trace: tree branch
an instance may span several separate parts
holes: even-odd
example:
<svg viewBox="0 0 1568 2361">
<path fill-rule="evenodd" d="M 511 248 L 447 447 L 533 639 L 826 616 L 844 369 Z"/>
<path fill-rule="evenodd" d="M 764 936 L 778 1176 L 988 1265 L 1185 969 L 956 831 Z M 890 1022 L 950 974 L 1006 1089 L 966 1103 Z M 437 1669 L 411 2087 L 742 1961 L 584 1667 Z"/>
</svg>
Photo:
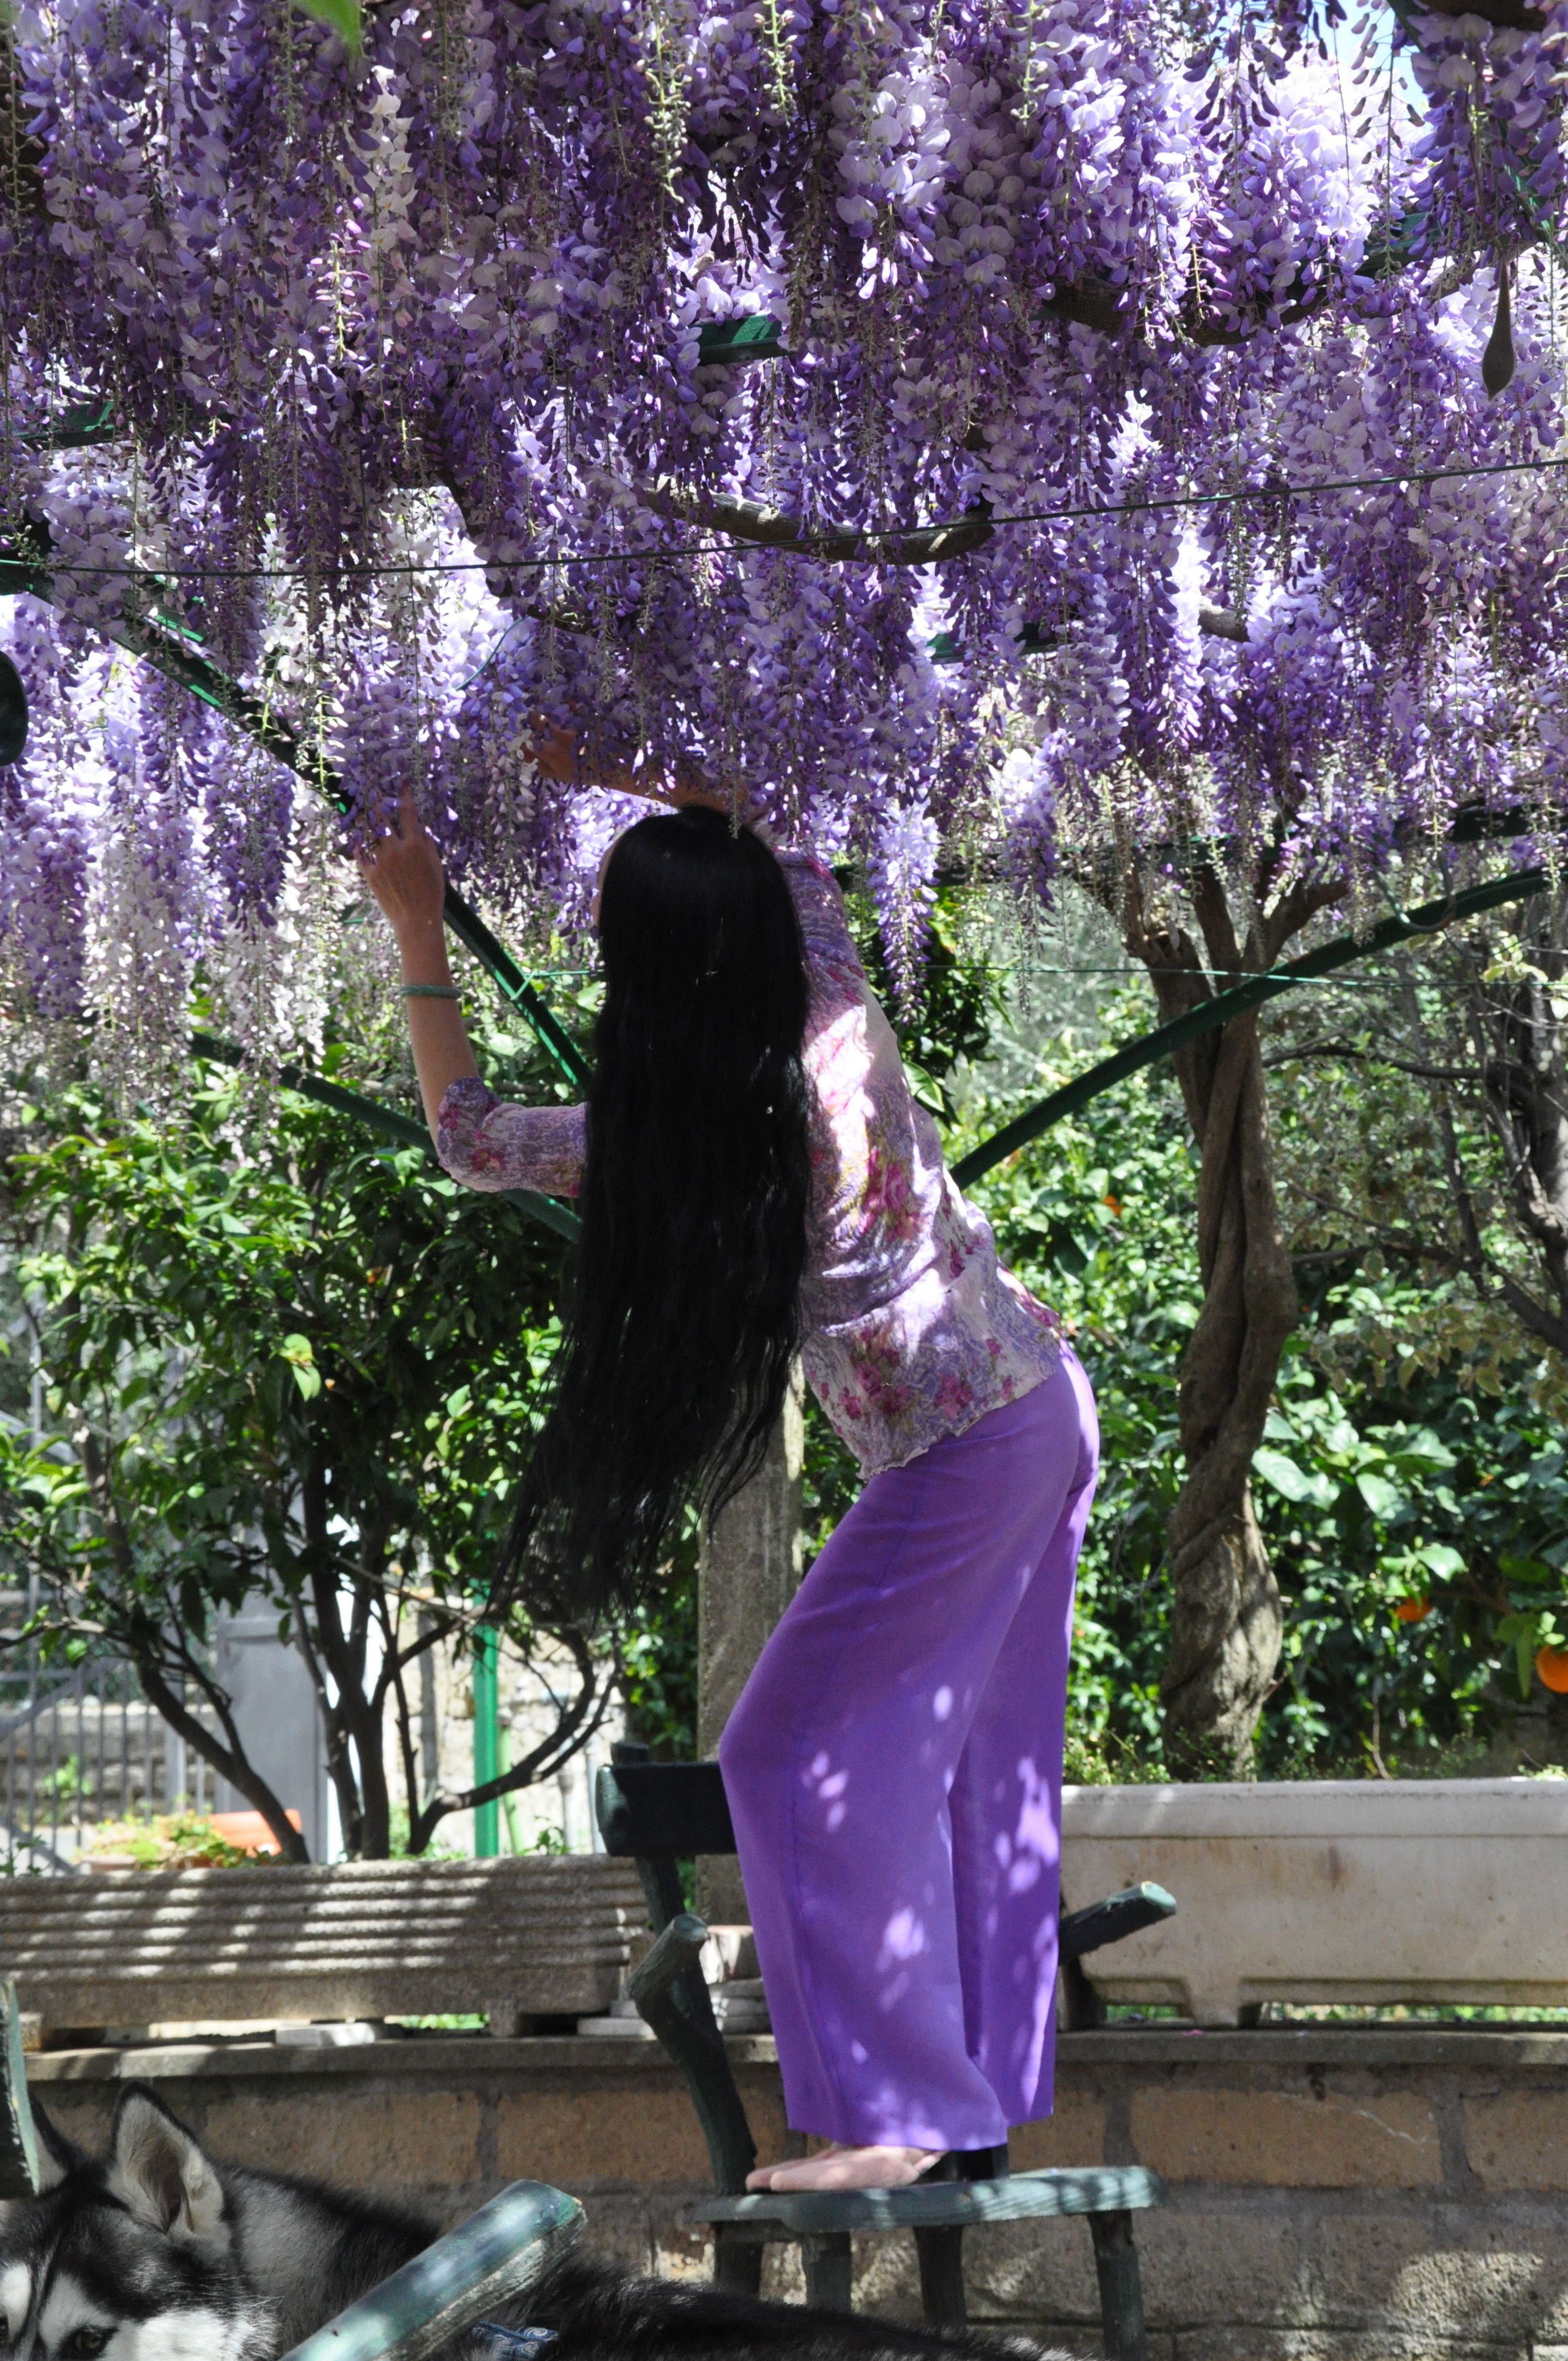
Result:
<svg viewBox="0 0 1568 2361">
<path fill-rule="evenodd" d="M 143 1689 L 166 1722 L 261 1813 L 285 1860 L 308 1863 L 311 1854 L 302 1831 L 295 1829 L 273 1787 L 250 1765 L 233 1718 L 232 1700 L 188 1649 L 178 1645 L 174 1651 L 183 1675 L 194 1680 L 222 1720 L 229 1746 L 220 1745 L 198 1716 L 192 1713 L 166 1677 L 154 1642 L 138 1645 L 133 1637 L 128 1646 Z M 166 1635 L 159 1635 L 162 1646 L 170 1645 Z"/>
<path fill-rule="evenodd" d="M 914 529 L 828 528 L 808 526 L 802 518 L 745 500 L 702 493 L 664 478 L 634 486 L 638 498 L 656 514 L 745 542 L 837 563 L 858 558 L 898 566 L 931 564 L 972 553 L 993 538 L 988 510 L 962 519 Z"/>
<path fill-rule="evenodd" d="M 120 1634 L 146 1693 L 163 1719 L 260 1811 L 288 1859 L 308 1860 L 302 1836 L 293 1828 L 277 1795 L 249 1763 L 233 1719 L 231 1699 L 188 1650 L 133 1605 L 139 1587 L 133 1543 L 114 1490 L 105 1451 L 92 1426 L 83 1420 L 72 1432 L 71 1441 L 85 1477 L 95 1513 L 105 1536 L 125 1608 Z M 163 1652 L 172 1649 L 182 1672 L 195 1679 L 221 1719 L 230 1744 L 225 1748 L 184 1705 L 163 1675 Z"/>
<path fill-rule="evenodd" d="M 1324 1043 L 1305 1045 L 1269 1052 L 1262 1060 L 1266 1070 L 1315 1060 L 1372 1062 L 1422 1079 L 1456 1083 L 1474 1082 L 1475 1078 L 1468 1069 L 1458 1067 L 1438 1067 L 1398 1058 L 1376 1049 L 1358 1049 L 1343 1044 Z"/>
<path fill-rule="evenodd" d="M 571 1627 L 556 1635 L 571 1652 L 578 1675 L 577 1694 L 550 1735 L 508 1772 L 453 1795 L 436 1795 L 414 1816 L 411 1809 L 411 1852 L 422 1852 L 440 1820 L 455 1811 L 473 1808 L 517 1791 L 555 1773 L 590 1741 L 604 1722 L 614 1697 L 613 1666 L 607 1669 L 602 1686 L 590 1646 L 581 1631 Z"/>
</svg>

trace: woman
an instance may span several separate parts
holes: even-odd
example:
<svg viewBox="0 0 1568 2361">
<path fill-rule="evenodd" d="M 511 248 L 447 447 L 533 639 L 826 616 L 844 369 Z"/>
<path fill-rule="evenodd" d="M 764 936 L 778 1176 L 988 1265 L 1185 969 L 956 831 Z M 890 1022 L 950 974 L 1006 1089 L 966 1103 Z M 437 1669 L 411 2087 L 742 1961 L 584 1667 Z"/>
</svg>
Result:
<svg viewBox="0 0 1568 2361">
<path fill-rule="evenodd" d="M 1056 1323 L 998 1263 L 990 1226 L 946 1175 L 934 1123 L 912 1100 L 891 1027 L 870 990 L 831 875 L 806 853 L 773 851 L 697 794 L 671 789 L 672 811 L 638 821 L 609 848 L 595 905 L 607 986 L 587 1108 L 502 1105 L 478 1079 L 445 961 L 440 859 L 409 802 L 364 873 L 397 935 L 422 1100 L 443 1164 L 466 1185 L 580 1194 L 585 1228 L 553 1404 L 521 1488 L 511 1565 L 560 1566 L 590 1605 L 650 1578 L 668 1524 L 694 1488 L 721 1499 L 757 1465 L 798 1347 L 812 1388 L 869 1478 L 772 1637 L 723 1735 L 720 1754 L 793 2127 L 830 2143 L 817 2154 L 755 2172 L 751 2186 L 789 2190 L 907 2186 L 946 2151 L 988 2148 L 1051 2107 L 1063 1722 L 1075 1568 L 1096 1479 L 1098 1440 L 1091 1390 Z M 553 739 L 542 759 L 569 776 L 570 748 Z"/>
</svg>

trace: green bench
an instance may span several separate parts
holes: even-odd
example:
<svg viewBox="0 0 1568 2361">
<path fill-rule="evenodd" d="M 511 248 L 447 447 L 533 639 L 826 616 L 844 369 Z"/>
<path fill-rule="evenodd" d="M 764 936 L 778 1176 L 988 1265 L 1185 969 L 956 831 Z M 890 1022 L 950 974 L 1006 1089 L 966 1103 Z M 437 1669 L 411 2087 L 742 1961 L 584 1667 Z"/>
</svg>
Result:
<svg viewBox="0 0 1568 2361">
<path fill-rule="evenodd" d="M 960 2327 L 967 2317 L 961 2245 L 966 2228 L 984 2223 L 1084 2216 L 1093 2241 L 1107 2361 L 1148 2361 L 1133 2214 L 1165 2199 L 1158 2177 L 1137 2166 L 1010 2172 L 1006 2147 L 948 2156 L 917 2185 L 896 2192 L 745 2192 L 757 2151 L 698 1960 L 707 1927 L 684 1906 L 679 1861 L 736 1851 L 734 1834 L 718 1763 L 655 1764 L 646 1748 L 622 1743 L 598 1774 L 595 1808 L 608 1852 L 636 1861 L 657 1939 L 628 1980 L 628 1995 L 683 2074 L 708 2147 L 717 2194 L 693 2212 L 714 2234 L 716 2283 L 756 2293 L 767 2244 L 795 2244 L 802 2252 L 808 2301 L 831 2310 L 850 2311 L 852 2237 L 909 2230 L 915 2237 L 925 2314 L 934 2327 Z M 1146 1884 L 1062 1917 L 1059 1935 L 1069 2023 L 1094 2023 L 1099 2012 L 1080 1963 L 1085 1954 L 1171 1915 L 1176 1904 L 1161 1888 Z"/>
</svg>

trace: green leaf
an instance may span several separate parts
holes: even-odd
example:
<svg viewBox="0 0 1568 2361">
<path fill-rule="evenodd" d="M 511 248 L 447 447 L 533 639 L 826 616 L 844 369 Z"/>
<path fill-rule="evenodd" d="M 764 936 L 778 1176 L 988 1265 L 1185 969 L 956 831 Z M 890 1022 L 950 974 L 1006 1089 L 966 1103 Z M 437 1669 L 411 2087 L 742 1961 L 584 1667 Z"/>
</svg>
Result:
<svg viewBox="0 0 1568 2361">
<path fill-rule="evenodd" d="M 1309 1502 L 1319 1507 L 1331 1506 L 1340 1488 L 1320 1472 L 1305 1470 L 1288 1455 L 1265 1446 L 1254 1453 L 1252 1466 L 1255 1473 L 1284 1498 L 1294 1503 Z"/>
<path fill-rule="evenodd" d="M 1506 1648 L 1511 1645 L 1515 1653 L 1520 1697 L 1525 1699 L 1530 1698 L 1535 1654 L 1541 1643 L 1541 1617 L 1532 1611 L 1508 1614 L 1499 1620 L 1496 1634 L 1498 1643 Z"/>
<path fill-rule="evenodd" d="M 1457 1464 L 1454 1454 L 1430 1427 L 1422 1427 L 1414 1431 L 1394 1447 L 1400 1464 L 1427 1469 L 1450 1469 Z"/>
<path fill-rule="evenodd" d="M 1498 1565 L 1508 1584 L 1526 1587 L 1556 1587 L 1560 1577 L 1555 1570 L 1541 1559 L 1505 1554 L 1498 1556 Z"/>
<path fill-rule="evenodd" d="M 1395 1521 L 1409 1511 L 1409 1500 L 1401 1488 L 1386 1477 L 1374 1473 L 1365 1472 L 1354 1476 L 1355 1488 L 1373 1516 L 1386 1521 Z"/>
<path fill-rule="evenodd" d="M 321 1393 L 323 1381 L 314 1362 L 313 1346 L 308 1337 L 298 1334 L 291 1334 L 284 1338 L 280 1348 L 280 1356 L 291 1365 L 299 1391 L 307 1401 Z"/>
<path fill-rule="evenodd" d="M 356 53 L 362 48 L 363 37 L 359 0 L 294 0 L 303 12 L 338 35 L 351 50 Z"/>
<path fill-rule="evenodd" d="M 1459 1551 L 1445 1543 L 1425 1543 L 1417 1554 L 1431 1572 L 1443 1578 L 1456 1578 L 1464 1573 L 1466 1561 Z"/>
</svg>

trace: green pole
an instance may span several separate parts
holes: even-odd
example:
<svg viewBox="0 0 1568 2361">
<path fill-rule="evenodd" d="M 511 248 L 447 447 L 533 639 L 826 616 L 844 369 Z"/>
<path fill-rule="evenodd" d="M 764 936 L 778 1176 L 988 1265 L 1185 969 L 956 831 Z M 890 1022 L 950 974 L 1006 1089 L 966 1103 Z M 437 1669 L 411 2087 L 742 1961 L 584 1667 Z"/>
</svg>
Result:
<svg viewBox="0 0 1568 2361">
<path fill-rule="evenodd" d="M 477 1787 L 499 1776 L 498 1634 L 488 1630 L 478 1632 L 475 1643 L 473 1689 L 475 1710 L 473 1756 L 474 1780 Z M 496 1799 L 474 1806 L 474 1857 L 486 1860 L 499 1855 L 499 1806 Z"/>
</svg>

